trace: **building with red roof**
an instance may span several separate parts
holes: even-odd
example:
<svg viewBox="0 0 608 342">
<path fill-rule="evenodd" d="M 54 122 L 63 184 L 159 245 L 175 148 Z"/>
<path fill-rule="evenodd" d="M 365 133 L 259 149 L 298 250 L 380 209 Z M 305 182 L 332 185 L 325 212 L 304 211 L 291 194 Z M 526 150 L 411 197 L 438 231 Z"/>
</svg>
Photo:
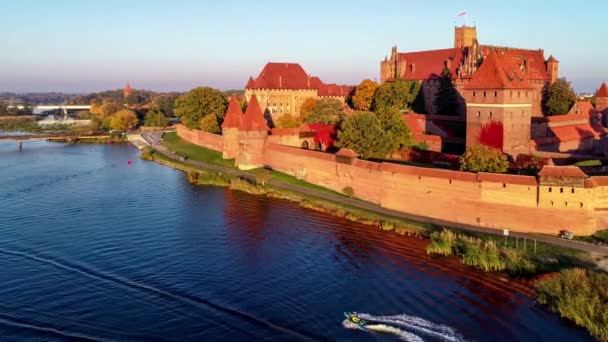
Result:
<svg viewBox="0 0 608 342">
<path fill-rule="evenodd" d="M 298 63 L 279 63 L 271 62 L 266 64 L 260 73 L 255 79 L 250 77 L 245 87 L 245 95 L 248 100 L 253 96 L 257 96 L 262 112 L 268 112 L 274 120 L 284 114 L 299 115 L 301 105 L 308 99 L 333 98 L 338 100 L 344 103 L 346 97 L 353 88 L 353 86 L 324 83 L 319 77 L 309 75 Z"/>
<path fill-rule="evenodd" d="M 426 113 L 444 115 L 465 114 L 464 95 L 460 99 L 459 105 L 454 109 L 455 113 L 438 113 L 435 105 L 438 89 L 438 83 L 443 70 L 447 68 L 451 73 L 456 89 L 462 96 L 464 89 L 472 80 L 489 54 L 498 53 L 509 78 L 516 75 L 528 84 L 532 85 L 534 91 L 532 95 L 532 116 L 542 116 L 541 106 L 542 90 L 545 85 L 555 81 L 558 77 L 558 68 L 559 62 L 552 55 L 545 61 L 543 49 L 534 50 L 486 45 L 480 45 L 477 39 L 476 27 L 463 26 L 455 28 L 454 48 L 413 52 L 398 52 L 396 45 L 392 49 L 390 58 L 386 57 L 380 64 L 381 83 L 399 78 L 406 80 L 416 80 L 421 81 Z M 518 86 L 516 81 L 512 86 Z"/>
</svg>

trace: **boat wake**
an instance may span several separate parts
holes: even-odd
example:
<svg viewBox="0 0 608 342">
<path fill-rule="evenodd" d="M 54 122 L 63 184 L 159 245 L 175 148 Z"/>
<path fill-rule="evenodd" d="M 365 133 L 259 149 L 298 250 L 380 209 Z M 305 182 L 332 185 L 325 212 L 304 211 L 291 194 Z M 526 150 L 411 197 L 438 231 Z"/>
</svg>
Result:
<svg viewBox="0 0 608 342">
<path fill-rule="evenodd" d="M 376 332 L 390 334 L 394 335 L 405 341 L 416 342 L 428 340 L 437 341 L 448 341 L 455 342 L 464 341 L 464 339 L 454 328 L 428 321 L 419 317 L 406 315 L 405 314 L 389 316 L 376 316 L 359 312 L 358 317 L 368 322 L 363 328 L 354 324 L 347 319 L 343 320 L 343 327 L 350 329 L 358 329 L 372 333 Z"/>
</svg>

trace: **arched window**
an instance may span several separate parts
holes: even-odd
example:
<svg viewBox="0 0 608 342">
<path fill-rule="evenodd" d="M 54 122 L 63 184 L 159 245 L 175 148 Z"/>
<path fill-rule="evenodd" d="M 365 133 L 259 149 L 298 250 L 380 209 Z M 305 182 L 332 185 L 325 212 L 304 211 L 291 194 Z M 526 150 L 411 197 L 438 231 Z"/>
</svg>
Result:
<svg viewBox="0 0 608 342">
<path fill-rule="evenodd" d="M 306 141 L 303 141 L 301 147 L 304 149 L 309 149 L 309 146 L 308 141 L 304 140 Z"/>
</svg>

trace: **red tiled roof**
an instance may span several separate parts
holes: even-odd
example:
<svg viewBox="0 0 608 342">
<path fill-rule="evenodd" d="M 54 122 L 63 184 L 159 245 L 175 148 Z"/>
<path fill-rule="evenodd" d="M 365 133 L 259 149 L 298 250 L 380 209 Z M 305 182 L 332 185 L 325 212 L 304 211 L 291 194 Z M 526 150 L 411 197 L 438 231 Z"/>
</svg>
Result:
<svg viewBox="0 0 608 342">
<path fill-rule="evenodd" d="M 250 78 L 245 88 L 248 89 L 290 89 L 294 90 L 303 89 L 316 89 L 319 96 L 347 96 L 353 86 L 330 84 L 326 84 L 317 77 L 308 75 L 304 69 L 298 63 L 277 63 L 269 62 L 262 70 L 256 79 Z"/>
<path fill-rule="evenodd" d="M 239 130 L 244 131 L 266 131 L 269 129 L 267 125 L 261 110 L 257 99 L 255 95 L 250 98 L 247 108 L 241 121 L 239 126 Z"/>
<path fill-rule="evenodd" d="M 573 104 L 573 105 L 570 110 L 569 109 L 568 115 L 576 114 L 587 115 L 592 114 L 596 111 L 590 101 L 578 101 Z M 552 116 L 552 118 L 555 117 L 560 117 L 558 116 Z"/>
<path fill-rule="evenodd" d="M 231 96 L 230 100 L 224 120 L 222 124 L 222 128 L 238 128 L 240 124 L 241 120 L 243 116 L 243 113 L 237 100 L 235 96 Z"/>
<path fill-rule="evenodd" d="M 596 97 L 608 97 L 608 87 L 605 82 L 603 82 L 596 94 Z"/>
<path fill-rule="evenodd" d="M 419 118 L 415 115 L 409 114 L 405 114 L 404 116 L 403 114 L 403 119 L 413 134 L 423 134 L 424 130 L 419 121 Z"/>
<path fill-rule="evenodd" d="M 544 166 L 538 174 L 538 176 L 545 177 L 560 177 L 583 178 L 589 177 L 579 168 L 575 166 L 555 167 L 557 166 Z"/>
<path fill-rule="evenodd" d="M 560 141 L 564 141 L 581 140 L 587 138 L 593 138 L 608 135 L 608 130 L 602 126 L 598 123 L 586 123 L 588 124 L 568 125 L 569 126 L 554 127 L 550 129 L 556 139 Z"/>
<path fill-rule="evenodd" d="M 461 48 L 446 49 L 423 51 L 403 53 L 398 53 L 398 60 L 406 62 L 405 72 L 400 77 L 405 80 L 423 80 L 440 77 L 445 66 L 445 62 L 450 60 L 450 71 L 454 77 L 458 67 L 464 62 L 464 54 L 465 50 Z"/>
<path fill-rule="evenodd" d="M 484 59 L 481 65 L 472 78 L 470 82 L 466 87 L 468 89 L 530 89 L 532 88 L 528 81 L 523 76 L 519 70 L 514 68 L 510 64 L 506 62 L 504 58 L 496 52 L 492 52 Z"/>
<path fill-rule="evenodd" d="M 486 56 L 493 52 L 499 53 L 504 63 L 512 69 L 519 70 L 525 62 L 526 71 L 522 73 L 527 80 L 550 80 L 546 64 L 544 58 L 544 54 L 543 50 L 535 50 L 504 47 L 485 46 L 480 47 L 483 55 Z"/>
</svg>

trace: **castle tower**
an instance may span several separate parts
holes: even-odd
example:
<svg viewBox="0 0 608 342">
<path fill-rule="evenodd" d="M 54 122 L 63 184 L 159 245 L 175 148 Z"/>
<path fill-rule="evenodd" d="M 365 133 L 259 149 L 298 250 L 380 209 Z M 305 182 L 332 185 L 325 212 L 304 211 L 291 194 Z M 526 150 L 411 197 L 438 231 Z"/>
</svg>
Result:
<svg viewBox="0 0 608 342">
<path fill-rule="evenodd" d="M 269 129 L 263 115 L 256 96 L 252 95 L 245 112 L 239 125 L 238 140 L 239 142 L 238 153 L 236 157 L 236 164 L 240 170 L 247 170 L 262 167 L 264 166 L 264 147 Z"/>
<path fill-rule="evenodd" d="M 123 93 L 124 97 L 127 97 L 132 94 L 132 90 L 130 85 L 129 82 L 127 82 L 124 88 Z"/>
<path fill-rule="evenodd" d="M 454 48 L 458 48 L 471 47 L 477 40 L 476 26 L 468 26 L 464 25 L 460 27 L 456 26 L 455 31 Z"/>
<path fill-rule="evenodd" d="M 515 157 L 520 153 L 528 153 L 531 130 L 533 87 L 517 70 L 505 67 L 509 63 L 504 63 L 498 53 L 493 52 L 486 57 L 468 85 L 464 89 L 467 108 L 466 145 L 485 144 L 499 149 Z"/>
<path fill-rule="evenodd" d="M 553 83 L 557 80 L 558 77 L 559 61 L 556 59 L 551 55 L 546 62 L 547 70 L 550 77 L 550 82 Z"/>
<path fill-rule="evenodd" d="M 237 157 L 239 148 L 239 141 L 238 136 L 240 123 L 243 118 L 243 113 L 237 100 L 233 95 L 230 100 L 224 120 L 222 124 L 223 148 L 223 159 L 234 159 Z"/>
<path fill-rule="evenodd" d="M 603 113 L 604 114 L 608 114 L 608 87 L 605 82 L 603 82 L 595 95 L 595 109 L 599 112 Z"/>
</svg>

